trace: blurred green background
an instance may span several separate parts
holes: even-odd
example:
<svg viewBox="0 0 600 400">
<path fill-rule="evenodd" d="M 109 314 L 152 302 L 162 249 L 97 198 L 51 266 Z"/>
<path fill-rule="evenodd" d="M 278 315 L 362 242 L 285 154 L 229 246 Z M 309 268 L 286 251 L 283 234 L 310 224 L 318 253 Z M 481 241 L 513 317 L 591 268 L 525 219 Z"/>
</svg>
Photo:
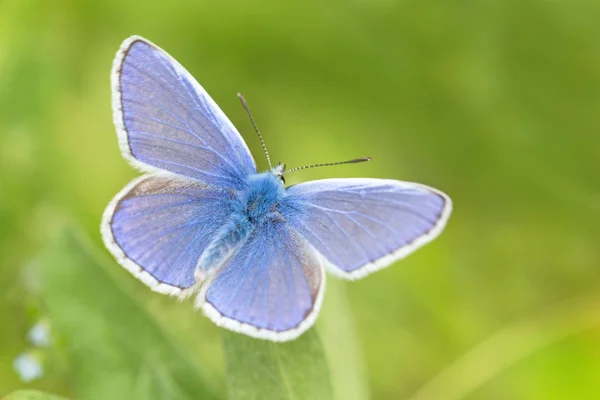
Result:
<svg viewBox="0 0 600 400">
<path fill-rule="evenodd" d="M 98 228 L 102 211 L 114 194 L 137 174 L 120 156 L 111 116 L 109 74 L 114 55 L 123 39 L 132 34 L 143 35 L 168 51 L 198 79 L 242 133 L 261 168 L 267 167 L 258 141 L 234 93 L 244 92 L 273 157 L 292 166 L 371 155 L 372 163 L 303 171 L 289 176 L 287 184 L 327 177 L 362 176 L 417 181 L 442 189 L 452 197 L 456 208 L 447 228 L 438 240 L 405 260 L 362 281 L 345 283 L 330 279 L 323 312 L 317 324 L 327 354 L 336 354 L 336 340 L 352 340 L 353 358 L 346 360 L 338 353 L 328 364 L 340 387 L 356 385 L 354 376 L 345 376 L 335 365 L 354 364 L 367 382 L 362 395 L 377 399 L 598 399 L 600 385 L 600 3 L 592 0 L 558 1 L 506 0 L 448 2 L 441 0 L 363 0 L 320 2 L 149 1 L 1 0 L 0 15 L 0 395 L 23 386 L 76 397 L 82 384 L 76 370 L 86 363 L 60 351 L 70 339 L 56 330 L 54 347 L 34 350 L 45 366 L 44 377 L 25 385 L 11 367 L 14 358 L 31 347 L 25 335 L 40 318 L 49 318 L 52 302 L 36 289 L 35 260 L 66 222 L 78 224 L 92 246 L 98 248 L 117 284 L 134 295 L 148 312 L 148 318 L 184 350 L 219 396 L 224 396 L 226 377 L 220 330 L 193 309 L 191 302 L 180 303 L 148 291 L 108 257 L 102 246 Z M 347 332 L 331 325 L 340 312 L 346 312 Z M 101 342 L 90 341 L 78 345 L 95 349 Z M 81 300 L 72 295 L 73 313 Z"/>
</svg>

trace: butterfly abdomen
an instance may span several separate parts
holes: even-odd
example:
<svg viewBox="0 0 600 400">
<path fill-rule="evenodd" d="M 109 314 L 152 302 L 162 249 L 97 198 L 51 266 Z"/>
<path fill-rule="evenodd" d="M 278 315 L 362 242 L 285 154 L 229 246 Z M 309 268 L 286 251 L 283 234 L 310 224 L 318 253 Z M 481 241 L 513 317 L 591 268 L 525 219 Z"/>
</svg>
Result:
<svg viewBox="0 0 600 400">
<path fill-rule="evenodd" d="M 196 276 L 201 275 L 201 271 L 205 272 L 219 268 L 224 263 L 244 244 L 250 235 L 253 229 L 252 224 L 245 218 L 237 213 L 233 213 L 224 226 L 220 229 L 202 254 L 198 262 L 197 271 Z"/>
<path fill-rule="evenodd" d="M 284 189 L 279 179 L 271 173 L 267 172 L 250 176 L 244 189 L 237 192 L 233 200 L 230 217 L 223 227 L 216 234 L 201 256 L 197 267 L 196 276 L 202 277 L 206 272 L 220 267 L 244 244 L 255 229 L 267 221 L 280 218 L 278 212 L 279 202 L 285 195 Z"/>
</svg>

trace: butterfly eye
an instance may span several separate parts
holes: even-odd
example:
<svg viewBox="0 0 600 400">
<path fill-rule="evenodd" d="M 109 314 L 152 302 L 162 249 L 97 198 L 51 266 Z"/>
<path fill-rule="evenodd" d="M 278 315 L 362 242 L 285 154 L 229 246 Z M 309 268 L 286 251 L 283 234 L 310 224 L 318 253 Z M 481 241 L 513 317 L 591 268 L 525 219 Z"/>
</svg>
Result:
<svg viewBox="0 0 600 400">
<path fill-rule="evenodd" d="M 283 175 L 281 175 L 280 178 L 283 184 L 287 183 L 286 182 L 285 179 Z"/>
</svg>

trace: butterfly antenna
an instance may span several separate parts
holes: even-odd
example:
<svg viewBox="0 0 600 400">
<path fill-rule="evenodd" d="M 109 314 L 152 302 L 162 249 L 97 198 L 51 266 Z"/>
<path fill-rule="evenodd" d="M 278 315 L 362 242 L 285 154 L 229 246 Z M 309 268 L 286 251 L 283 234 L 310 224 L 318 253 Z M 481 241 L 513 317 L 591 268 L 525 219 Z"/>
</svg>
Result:
<svg viewBox="0 0 600 400">
<path fill-rule="evenodd" d="M 250 111 L 250 110 L 244 97 L 241 93 L 237 93 L 237 95 L 241 102 L 243 107 L 245 110 L 258 136 L 267 159 L 269 166 L 270 170 L 271 169 L 273 168 L 271 162 L 270 157 L 268 152 L 263 138 L 260 132 L 259 131 Z"/>
<path fill-rule="evenodd" d="M 371 161 L 371 157 L 366 157 L 362 158 L 359 158 L 351 160 L 339 162 L 327 163 L 316 164 L 299 167 L 294 168 L 287 170 L 285 170 L 282 174 L 282 175 L 288 173 L 296 171 L 310 168 L 321 167 L 338 165 L 345 164 L 358 163 L 362 162 Z"/>
</svg>

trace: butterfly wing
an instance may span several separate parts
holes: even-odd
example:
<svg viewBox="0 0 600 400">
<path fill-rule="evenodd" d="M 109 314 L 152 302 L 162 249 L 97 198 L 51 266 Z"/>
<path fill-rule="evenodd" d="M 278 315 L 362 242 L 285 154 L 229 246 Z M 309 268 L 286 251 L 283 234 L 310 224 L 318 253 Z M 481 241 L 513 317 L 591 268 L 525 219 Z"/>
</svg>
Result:
<svg viewBox="0 0 600 400">
<path fill-rule="evenodd" d="M 240 250 L 218 271 L 214 279 L 198 297 L 197 304 L 202 307 L 206 315 L 218 325 L 253 337 L 278 341 L 292 340 L 308 329 L 313 324 L 321 304 L 324 288 L 324 271 L 320 257 L 302 237 L 291 229 L 287 223 L 280 221 L 272 221 L 257 228 Z"/>
<path fill-rule="evenodd" d="M 114 60 L 112 73 L 113 113 L 122 153 L 135 167 L 147 172 L 153 172 L 158 169 L 193 178 L 205 183 L 237 189 L 248 174 L 256 172 L 256 167 L 249 150 L 237 130 L 197 81 L 174 59 L 154 44 L 140 37 L 134 36 L 124 41 Z"/>
<path fill-rule="evenodd" d="M 289 195 L 281 205 L 282 213 L 293 228 L 298 232 L 321 254 L 326 258 L 330 272 L 348 279 L 356 279 L 382 268 L 407 255 L 435 238 L 443 229 L 451 213 L 452 205 L 450 198 L 442 192 L 423 185 L 392 180 L 368 179 L 327 179 L 291 186 L 287 191 Z"/>
<path fill-rule="evenodd" d="M 230 195 L 227 191 L 187 179 L 182 179 L 176 176 L 170 177 L 146 175 L 132 181 L 111 202 L 104 213 L 101 229 L 105 244 L 121 264 L 135 276 L 155 291 L 166 294 L 185 296 L 196 283 L 194 274 L 199 257 L 207 246 L 215 233 L 223 225 L 230 214 Z"/>
</svg>

